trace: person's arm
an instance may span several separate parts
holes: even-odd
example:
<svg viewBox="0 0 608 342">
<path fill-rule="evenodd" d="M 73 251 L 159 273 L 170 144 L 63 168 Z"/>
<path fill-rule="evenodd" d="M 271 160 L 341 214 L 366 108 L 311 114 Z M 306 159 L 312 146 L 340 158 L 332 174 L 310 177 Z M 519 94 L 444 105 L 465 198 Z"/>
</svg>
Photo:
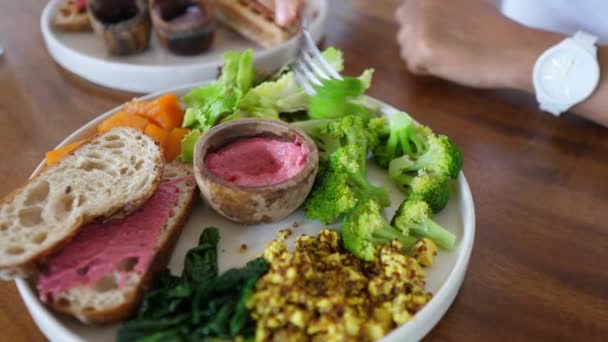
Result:
<svg viewBox="0 0 608 342">
<path fill-rule="evenodd" d="M 473 87 L 486 88 L 513 88 L 533 93 L 532 72 L 535 61 L 545 50 L 565 39 L 565 35 L 525 27 L 503 16 L 493 4 L 485 0 L 444 1 L 440 0 L 405 0 L 396 14 L 401 27 L 397 38 L 401 48 L 401 54 L 411 71 L 418 74 L 428 74 Z M 601 73 L 599 85 L 589 98 L 572 108 L 575 113 L 603 125 L 608 126 L 608 46 L 598 47 L 598 58 Z"/>
</svg>

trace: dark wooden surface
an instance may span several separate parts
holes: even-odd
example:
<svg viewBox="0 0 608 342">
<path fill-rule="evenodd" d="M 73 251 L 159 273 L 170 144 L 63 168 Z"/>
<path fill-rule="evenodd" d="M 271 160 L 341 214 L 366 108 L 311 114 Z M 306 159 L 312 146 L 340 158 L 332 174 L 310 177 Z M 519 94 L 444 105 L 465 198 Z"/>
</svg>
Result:
<svg viewBox="0 0 608 342">
<path fill-rule="evenodd" d="M 437 131 L 451 136 L 464 151 L 465 172 L 474 196 L 477 219 L 477 230 L 473 255 L 460 293 L 447 313 L 426 339 L 433 341 L 489 340 L 570 341 L 608 341 L 608 130 L 570 115 L 557 119 L 538 111 L 534 99 L 529 95 L 502 90 L 486 91 L 470 89 L 431 78 L 416 78 L 409 74 L 400 60 L 394 37 L 397 28 L 392 15 L 398 1 L 332 0 L 330 19 L 327 26 L 325 44 L 339 47 L 345 52 L 347 73 L 355 74 L 368 67 L 376 69 L 371 95 L 407 111 Z M 39 17 L 45 2 L 40 0 L 0 1 L 0 42 L 7 50 L 0 63 L 0 195 L 4 195 L 25 181 L 47 151 L 95 116 L 129 99 L 135 95 L 106 89 L 87 82 L 61 69 L 47 53 L 38 27 Z M 40 340 L 44 338 L 32 321 L 12 283 L 0 283 L 0 333 L 3 341 Z"/>
</svg>

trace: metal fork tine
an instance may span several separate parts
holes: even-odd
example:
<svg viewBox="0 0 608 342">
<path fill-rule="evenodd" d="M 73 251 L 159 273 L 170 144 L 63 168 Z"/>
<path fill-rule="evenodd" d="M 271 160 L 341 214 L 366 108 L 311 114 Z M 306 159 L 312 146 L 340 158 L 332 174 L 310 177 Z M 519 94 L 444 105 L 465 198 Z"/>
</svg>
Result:
<svg viewBox="0 0 608 342">
<path fill-rule="evenodd" d="M 327 62 L 314 42 L 308 30 L 304 29 L 302 30 L 303 34 L 305 43 L 312 52 L 313 56 L 315 56 L 315 60 L 318 61 L 331 77 L 341 80 L 342 78 L 336 70 Z"/>
<path fill-rule="evenodd" d="M 316 45 L 308 29 L 309 18 L 305 10 L 302 20 L 302 36 L 300 37 L 298 58 L 292 65 L 297 83 L 310 95 L 316 94 L 315 86 L 322 86 L 320 79 L 334 79 L 343 80 L 340 75 L 325 59 Z"/>
<path fill-rule="evenodd" d="M 306 64 L 302 62 L 301 57 L 296 64 L 295 66 L 296 70 L 303 74 L 310 81 L 314 84 L 317 85 L 322 85 L 322 82 L 318 79 L 314 73 Z"/>
<path fill-rule="evenodd" d="M 300 57 L 302 58 L 303 62 L 307 64 L 308 67 L 312 69 L 317 76 L 323 79 L 329 79 L 330 77 L 319 67 L 318 63 L 314 62 L 313 60 L 308 53 L 304 52 L 303 52 Z"/>
<path fill-rule="evenodd" d="M 310 95 L 314 95 L 316 92 L 309 82 L 306 79 L 300 72 L 296 70 L 294 73 L 297 83 L 303 88 L 306 93 Z"/>
</svg>

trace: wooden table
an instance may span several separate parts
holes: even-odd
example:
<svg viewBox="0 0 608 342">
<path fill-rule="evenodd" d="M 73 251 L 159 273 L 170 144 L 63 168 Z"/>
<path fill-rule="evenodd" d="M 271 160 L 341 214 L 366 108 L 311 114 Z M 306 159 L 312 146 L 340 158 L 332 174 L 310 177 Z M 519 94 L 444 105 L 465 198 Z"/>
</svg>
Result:
<svg viewBox="0 0 608 342">
<path fill-rule="evenodd" d="M 570 115 L 557 119 L 540 112 L 531 96 L 507 91 L 486 91 L 470 89 L 432 78 L 417 78 L 409 74 L 400 60 L 394 38 L 397 27 L 393 21 L 393 13 L 398 1 L 332 0 L 325 43 L 339 47 L 346 55 L 346 73 L 355 74 L 368 67 L 377 70 L 370 94 L 407 111 L 437 131 L 451 136 L 462 149 L 465 157 L 465 172 L 473 192 L 477 216 L 477 231 L 474 250 L 462 289 L 449 311 L 430 334 L 428 340 L 470 340 L 593 341 L 608 340 L 608 130 Z M 0 61 L 0 195 L 4 195 L 25 181 L 44 155 L 70 133 L 99 114 L 135 96 L 102 88 L 82 80 L 60 68 L 47 53 L 38 27 L 39 17 L 45 2 L 40 0 L 0 1 L 0 43 L 7 49 Z M 32 321 L 13 283 L 0 283 L 0 333 L 2 341 L 39 340 L 45 339 Z"/>
</svg>

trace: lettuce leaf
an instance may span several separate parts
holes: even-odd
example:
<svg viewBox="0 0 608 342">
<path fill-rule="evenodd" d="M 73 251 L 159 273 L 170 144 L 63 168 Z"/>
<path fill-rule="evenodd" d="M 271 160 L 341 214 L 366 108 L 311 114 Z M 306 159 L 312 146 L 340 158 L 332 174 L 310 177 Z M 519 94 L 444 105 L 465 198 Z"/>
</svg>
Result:
<svg viewBox="0 0 608 342">
<path fill-rule="evenodd" d="M 343 71 L 343 52 L 333 47 L 328 47 L 327 49 L 322 52 L 322 54 L 326 61 L 339 73 Z"/>
<path fill-rule="evenodd" d="M 322 81 L 322 85 L 314 88 L 318 92 L 311 97 L 308 109 L 308 113 L 309 117 L 315 120 L 340 118 L 349 115 L 356 115 L 361 117 L 366 121 L 370 119 L 372 115 L 372 111 L 360 104 L 355 102 L 361 98 L 366 89 L 365 85 L 360 79 L 352 77 L 346 77 L 342 80 L 326 80 Z"/>
<path fill-rule="evenodd" d="M 241 98 L 251 89 L 254 77 L 253 56 L 253 50 L 249 49 L 241 53 L 229 51 L 224 54 L 224 62 L 220 78 L 216 81 L 208 85 L 194 89 L 183 98 L 187 108 L 182 127 L 201 130 L 205 130 L 213 126 L 219 122 L 224 115 L 231 114 L 237 110 Z"/>
<path fill-rule="evenodd" d="M 297 85 L 293 72 L 284 73 L 277 81 L 271 81 L 262 83 L 250 91 L 241 101 L 239 108 L 248 112 L 254 117 L 271 118 L 278 119 L 279 113 L 290 113 L 306 109 L 308 101 L 308 97 L 301 87 Z"/>
<path fill-rule="evenodd" d="M 185 163 L 193 163 L 194 148 L 198 140 L 204 132 L 204 130 L 198 129 L 194 129 L 185 136 L 181 142 L 181 155 L 177 158 Z"/>
<path fill-rule="evenodd" d="M 372 80 L 374 72 L 374 69 L 366 69 L 358 78 L 362 83 L 362 85 L 364 89 L 364 91 L 368 90 L 371 85 Z"/>
</svg>

